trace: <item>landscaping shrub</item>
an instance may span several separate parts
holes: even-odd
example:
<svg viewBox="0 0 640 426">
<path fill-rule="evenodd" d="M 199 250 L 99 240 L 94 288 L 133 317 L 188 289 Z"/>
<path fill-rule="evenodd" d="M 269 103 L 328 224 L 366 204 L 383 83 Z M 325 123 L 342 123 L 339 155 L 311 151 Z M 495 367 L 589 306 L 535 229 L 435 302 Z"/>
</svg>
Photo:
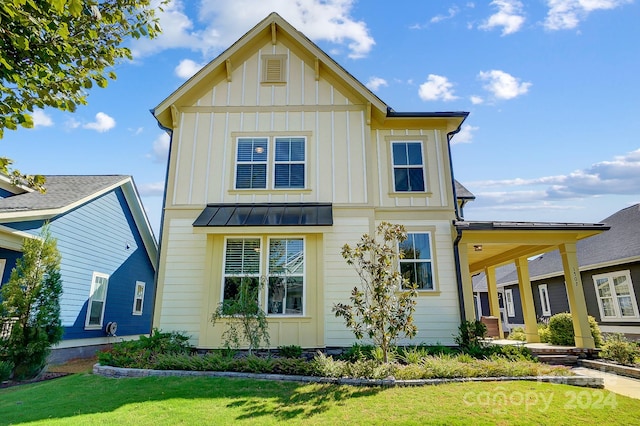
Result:
<svg viewBox="0 0 640 426">
<path fill-rule="evenodd" d="M 161 355 L 170 355 L 189 354 L 192 349 L 188 342 L 190 337 L 180 332 L 162 332 L 155 328 L 149 337 L 144 336 L 140 336 L 139 340 L 127 341 L 115 343 L 110 349 L 98 352 L 98 360 L 100 364 L 118 367 L 139 368 L 154 368 L 156 358 Z"/>
<path fill-rule="evenodd" d="M 278 348 L 278 352 L 280 356 L 287 358 L 299 358 L 302 354 L 302 349 L 300 346 L 294 345 L 289 345 L 287 346 L 279 346 Z"/>
<path fill-rule="evenodd" d="M 344 351 L 340 357 L 341 360 L 353 362 L 358 360 L 367 359 L 373 359 L 373 352 L 375 348 L 373 345 L 365 344 L 361 344 L 355 343 L 350 347 Z"/>
<path fill-rule="evenodd" d="M 458 328 L 458 334 L 454 339 L 455 343 L 464 351 L 473 350 L 482 345 L 481 339 L 486 338 L 487 329 L 486 325 L 480 321 L 475 320 L 475 321 L 463 321 Z"/>
<path fill-rule="evenodd" d="M 550 337 L 550 332 L 548 324 L 542 323 L 538 323 L 538 333 L 540 338 L 540 342 L 543 343 L 549 343 Z"/>
<path fill-rule="evenodd" d="M 640 357 L 640 349 L 637 343 L 628 341 L 622 333 L 614 333 L 606 335 L 600 356 L 604 359 L 611 360 L 624 365 L 629 365 L 633 366 L 637 357 Z"/>
<path fill-rule="evenodd" d="M 508 340 L 511 340 L 526 341 L 526 336 L 524 328 L 520 327 L 513 327 L 509 333 L 508 338 Z"/>
<path fill-rule="evenodd" d="M 537 358 L 534 357 L 531 351 L 527 348 L 523 346 L 509 345 L 505 345 L 501 346 L 493 346 L 499 350 L 492 356 L 503 358 L 512 361 L 524 361 L 537 362 Z"/>
<path fill-rule="evenodd" d="M 549 343 L 554 345 L 573 346 L 575 343 L 575 336 L 573 326 L 573 322 L 571 314 L 567 313 L 559 313 L 551 317 L 549 321 Z M 602 336 L 598 324 L 593 317 L 589 316 L 589 324 L 596 348 L 602 346 Z"/>
</svg>

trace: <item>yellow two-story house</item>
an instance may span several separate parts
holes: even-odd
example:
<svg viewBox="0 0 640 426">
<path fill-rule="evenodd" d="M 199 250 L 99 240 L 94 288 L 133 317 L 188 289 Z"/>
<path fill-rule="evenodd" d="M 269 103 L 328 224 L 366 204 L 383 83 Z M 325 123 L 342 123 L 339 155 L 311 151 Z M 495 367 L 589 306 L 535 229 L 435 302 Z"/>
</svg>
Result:
<svg viewBox="0 0 640 426">
<path fill-rule="evenodd" d="M 449 143 L 469 113 L 464 112 L 406 113 L 393 110 L 296 29 L 274 12 L 164 100 L 152 111 L 160 124 L 171 134 L 171 140 L 162 227 L 154 326 L 161 329 L 187 331 L 198 348 L 220 348 L 224 326 L 213 327 L 209 319 L 220 302 L 237 294 L 239 277 L 265 283 L 259 301 L 268 317 L 271 346 L 298 345 L 307 348 L 352 345 L 354 334 L 331 311 L 335 303 L 348 302 L 351 290 L 360 278 L 341 256 L 342 245 L 357 242 L 364 233 L 373 233 L 381 220 L 405 225 L 409 235 L 404 248 L 412 254 L 398 265 L 419 288 L 415 320 L 419 329 L 415 342 L 452 344 L 461 320 L 472 319 L 474 306 L 470 275 L 477 271 L 599 232 L 595 225 L 563 234 L 563 239 L 532 245 L 496 230 L 489 238 L 481 224 L 463 221 L 460 205 L 474 197 L 453 179 Z M 481 242 L 493 244 L 503 257 L 481 257 Z M 517 228 L 516 233 L 540 231 L 533 226 Z M 561 230 L 551 227 L 544 235 Z"/>
</svg>

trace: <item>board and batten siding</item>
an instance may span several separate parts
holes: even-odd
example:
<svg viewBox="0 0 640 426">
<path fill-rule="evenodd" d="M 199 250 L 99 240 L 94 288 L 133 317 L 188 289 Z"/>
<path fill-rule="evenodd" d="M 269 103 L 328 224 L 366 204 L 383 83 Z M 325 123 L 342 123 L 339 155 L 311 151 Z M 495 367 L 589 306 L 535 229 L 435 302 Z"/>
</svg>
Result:
<svg viewBox="0 0 640 426">
<path fill-rule="evenodd" d="M 63 283 L 63 292 L 60 303 L 62 324 L 65 328 L 63 340 L 105 337 L 104 330 L 84 330 L 93 272 L 98 272 L 110 275 L 103 324 L 113 321 L 118 322 L 118 336 L 145 334 L 150 333 L 154 287 L 154 270 L 134 221 L 122 190 L 117 188 L 67 213 L 50 220 L 50 231 L 57 240 L 57 246 L 61 256 L 61 276 Z M 132 315 L 136 280 L 146 282 L 142 316 Z M 36 235 L 40 234 L 43 224 L 42 220 L 4 224 L 10 227 Z"/>
</svg>

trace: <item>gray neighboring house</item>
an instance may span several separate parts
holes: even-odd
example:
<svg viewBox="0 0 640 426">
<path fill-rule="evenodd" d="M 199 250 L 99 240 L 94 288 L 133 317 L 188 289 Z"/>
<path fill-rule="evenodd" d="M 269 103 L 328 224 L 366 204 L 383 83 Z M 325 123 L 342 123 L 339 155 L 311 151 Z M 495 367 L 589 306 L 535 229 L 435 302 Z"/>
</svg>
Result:
<svg viewBox="0 0 640 426">
<path fill-rule="evenodd" d="M 588 314 L 595 318 L 603 332 L 621 332 L 632 338 L 640 338 L 640 312 L 638 308 L 640 291 L 640 203 L 621 210 L 601 221 L 610 227 L 610 230 L 577 242 L 577 254 Z M 556 313 L 569 312 L 569 307 L 560 254 L 557 250 L 545 254 L 529 261 L 529 271 L 534 302 L 537 318 L 548 318 Z M 496 273 L 501 303 L 501 315 L 504 311 L 505 329 L 524 324 L 516 270 L 512 264 L 497 269 Z M 482 302 L 486 297 L 486 278 L 481 274 L 474 277 L 474 293 L 479 300 L 480 314 L 488 312 Z"/>
</svg>

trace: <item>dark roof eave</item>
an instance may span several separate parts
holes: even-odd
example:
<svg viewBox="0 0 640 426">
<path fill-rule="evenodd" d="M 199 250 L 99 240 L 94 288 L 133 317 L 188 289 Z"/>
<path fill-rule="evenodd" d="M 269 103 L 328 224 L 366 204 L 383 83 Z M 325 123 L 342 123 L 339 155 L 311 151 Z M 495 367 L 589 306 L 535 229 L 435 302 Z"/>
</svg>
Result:
<svg viewBox="0 0 640 426">
<path fill-rule="evenodd" d="M 563 223 L 541 222 L 502 222 L 480 221 L 455 221 L 454 224 L 457 229 L 462 230 L 528 230 L 551 231 L 605 231 L 610 229 L 610 226 L 603 223 Z"/>
<path fill-rule="evenodd" d="M 387 117 L 408 118 L 466 118 L 469 114 L 469 112 L 462 111 L 440 112 L 397 112 L 390 108 L 387 108 Z"/>
</svg>

